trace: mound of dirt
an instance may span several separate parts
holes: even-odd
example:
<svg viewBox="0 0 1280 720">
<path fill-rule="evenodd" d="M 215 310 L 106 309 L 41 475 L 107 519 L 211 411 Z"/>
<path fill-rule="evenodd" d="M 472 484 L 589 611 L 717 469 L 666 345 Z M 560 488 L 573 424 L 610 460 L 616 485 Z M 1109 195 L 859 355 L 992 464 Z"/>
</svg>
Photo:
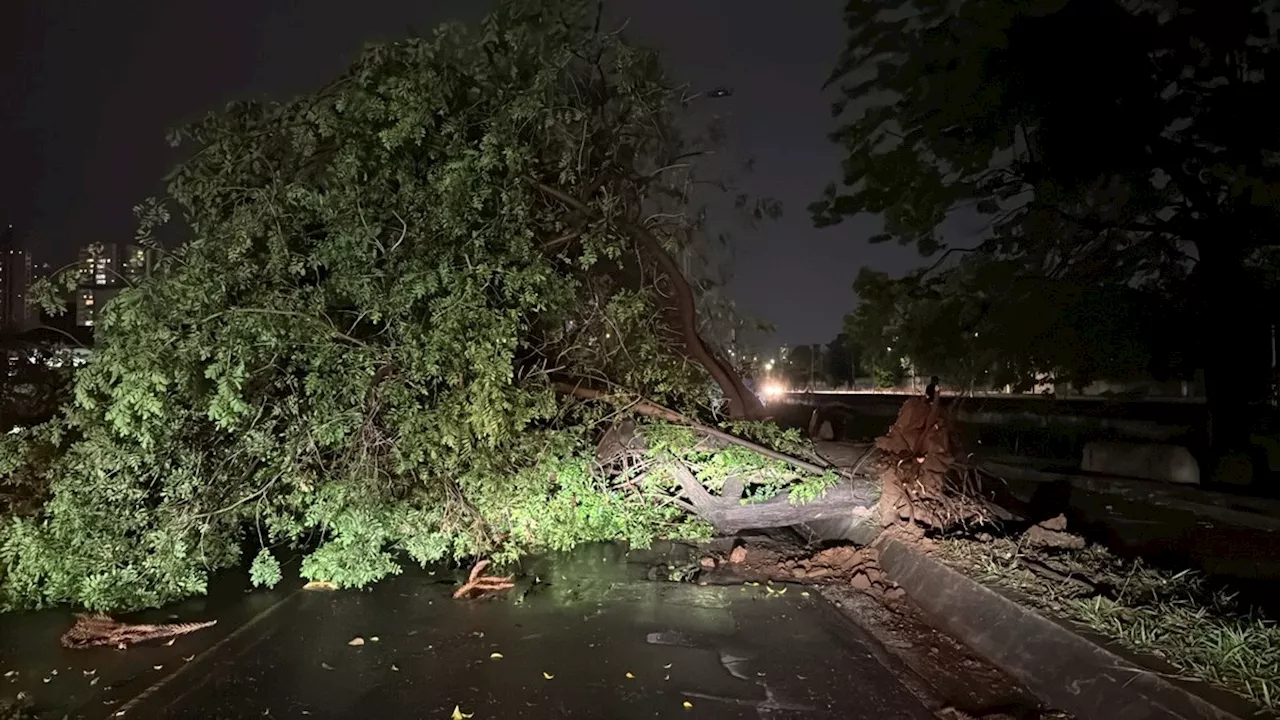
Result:
<svg viewBox="0 0 1280 720">
<path fill-rule="evenodd" d="M 878 563 L 878 551 L 870 547 L 837 546 L 811 552 L 796 547 L 756 545 L 737 545 L 727 557 L 705 557 L 703 567 L 711 566 L 745 579 L 758 581 L 801 582 L 812 584 L 843 584 L 885 600 L 896 600 L 904 595 L 902 590 L 886 578 Z"/>
</svg>

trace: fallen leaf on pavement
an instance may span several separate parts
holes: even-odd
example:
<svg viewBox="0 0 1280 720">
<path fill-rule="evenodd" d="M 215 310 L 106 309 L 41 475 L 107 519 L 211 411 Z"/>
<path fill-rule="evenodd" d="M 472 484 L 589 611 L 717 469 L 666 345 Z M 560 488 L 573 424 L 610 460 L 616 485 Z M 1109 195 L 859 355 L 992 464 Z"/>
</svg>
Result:
<svg viewBox="0 0 1280 720">
<path fill-rule="evenodd" d="M 196 655 L 192 654 L 183 658 L 185 662 L 189 662 L 194 659 Z"/>
<path fill-rule="evenodd" d="M 692 703 L 687 700 L 683 702 L 683 707 L 687 709 L 689 709 L 693 707 Z"/>
<path fill-rule="evenodd" d="M 391 670 L 393 671 L 397 671 L 398 673 L 399 669 L 398 666 L 396 664 L 392 664 L 391 666 Z"/>
<path fill-rule="evenodd" d="M 377 636 L 373 636 L 369 639 L 373 642 L 379 642 L 380 638 Z"/>
<path fill-rule="evenodd" d="M 159 671 L 163 668 L 163 664 L 153 665 L 153 670 Z"/>
<path fill-rule="evenodd" d="M 501 659 L 504 657 L 501 653 L 497 652 L 493 652 L 495 653 L 491 653 L 490 658 L 493 659 Z"/>
<path fill-rule="evenodd" d="M 100 678 L 99 678 L 95 676 L 91 679 L 90 683 L 89 683 L 91 687 L 96 685 L 99 681 Z"/>
<path fill-rule="evenodd" d="M 365 645 L 365 641 L 362 637 L 356 636 L 349 641 L 348 644 L 350 646 L 356 647 Z"/>
<path fill-rule="evenodd" d="M 321 666 L 321 667 L 326 670 L 332 671 L 334 668 L 328 664 L 322 661 Z"/>
<path fill-rule="evenodd" d="M 165 643 L 165 646 L 172 646 L 176 640 L 176 636 L 175 638 L 171 638 L 168 642 Z"/>
<path fill-rule="evenodd" d="M 554 675 L 543 671 L 542 674 L 544 678 L 544 679 L 549 680 L 554 678 Z"/>
<path fill-rule="evenodd" d="M 673 664 L 672 663 L 668 663 L 663 666 L 664 669 L 669 669 L 671 668 Z"/>
<path fill-rule="evenodd" d="M 455 706 L 455 707 L 450 717 L 453 720 L 464 720 L 473 717 L 474 713 L 468 714 L 464 713 L 460 710 L 460 706 Z"/>
<path fill-rule="evenodd" d="M 303 586 L 303 590 L 335 590 L 336 586 L 332 583 L 327 581 L 310 581 Z"/>
<path fill-rule="evenodd" d="M 635 676 L 630 672 L 626 672 L 625 676 L 630 679 L 634 679 Z"/>
</svg>

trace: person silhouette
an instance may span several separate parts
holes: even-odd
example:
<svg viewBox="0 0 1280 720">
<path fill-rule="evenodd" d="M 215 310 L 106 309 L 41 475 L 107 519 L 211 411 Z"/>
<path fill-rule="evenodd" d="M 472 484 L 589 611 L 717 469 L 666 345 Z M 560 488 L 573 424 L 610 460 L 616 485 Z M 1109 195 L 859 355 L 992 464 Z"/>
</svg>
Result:
<svg viewBox="0 0 1280 720">
<path fill-rule="evenodd" d="M 927 387 L 925 392 L 927 401 L 932 404 L 936 400 L 938 391 L 939 379 L 936 375 L 930 378 L 930 383 Z"/>
</svg>

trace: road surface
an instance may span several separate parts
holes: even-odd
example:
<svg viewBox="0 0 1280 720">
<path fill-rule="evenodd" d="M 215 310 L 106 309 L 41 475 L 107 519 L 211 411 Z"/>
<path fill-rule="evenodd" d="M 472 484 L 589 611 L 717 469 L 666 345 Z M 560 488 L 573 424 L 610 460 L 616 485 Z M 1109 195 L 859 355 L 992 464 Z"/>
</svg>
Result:
<svg viewBox="0 0 1280 720">
<path fill-rule="evenodd" d="M 0 672 L 19 670 L 7 680 L 28 689 L 40 707 L 77 717 L 207 718 L 452 718 L 455 707 L 463 718 L 874 718 L 880 720 L 935 718 L 878 656 L 875 641 L 814 593 L 795 585 L 782 595 L 760 586 L 715 586 L 645 581 L 642 567 L 619 561 L 616 549 L 605 545 L 575 553 L 573 561 L 526 568 L 530 579 L 503 596 L 467 603 L 449 598 L 457 577 L 410 570 L 365 592 L 296 591 L 246 596 L 221 615 L 231 618 L 213 629 L 177 639 L 174 645 L 73 651 L 57 649 L 51 613 L 39 615 L 40 650 L 18 656 L 12 615 L 0 640 Z"/>
</svg>

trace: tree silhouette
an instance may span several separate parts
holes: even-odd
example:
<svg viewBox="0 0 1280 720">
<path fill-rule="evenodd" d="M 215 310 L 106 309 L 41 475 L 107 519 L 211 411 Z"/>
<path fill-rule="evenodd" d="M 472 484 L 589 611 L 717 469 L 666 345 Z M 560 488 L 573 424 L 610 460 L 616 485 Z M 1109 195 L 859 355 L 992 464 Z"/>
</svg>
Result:
<svg viewBox="0 0 1280 720">
<path fill-rule="evenodd" d="M 956 253 L 999 264 L 1006 273 L 988 288 L 994 297 L 1011 287 L 1067 285 L 1149 288 L 1195 293 L 1215 444 L 1226 446 L 1242 440 L 1243 404 L 1261 394 L 1265 365 L 1256 343 L 1264 328 L 1234 321 L 1246 313 L 1247 264 L 1262 248 L 1277 243 L 1280 127 L 1269 119 L 1267 99 L 1277 94 L 1277 39 L 1273 28 L 1274 3 L 1037 1 L 1017 4 L 983 0 L 961 4 L 854 1 L 846 9 L 850 40 L 829 80 L 844 96 L 833 109 L 842 122 L 832 137 L 846 149 L 841 187 L 832 185 L 811 209 L 819 226 L 862 212 L 883 213 L 886 231 L 871 240 L 909 243 L 946 264 Z M 963 208 L 988 218 L 989 230 L 973 248 L 947 247 L 937 230 L 948 214 Z"/>
</svg>

